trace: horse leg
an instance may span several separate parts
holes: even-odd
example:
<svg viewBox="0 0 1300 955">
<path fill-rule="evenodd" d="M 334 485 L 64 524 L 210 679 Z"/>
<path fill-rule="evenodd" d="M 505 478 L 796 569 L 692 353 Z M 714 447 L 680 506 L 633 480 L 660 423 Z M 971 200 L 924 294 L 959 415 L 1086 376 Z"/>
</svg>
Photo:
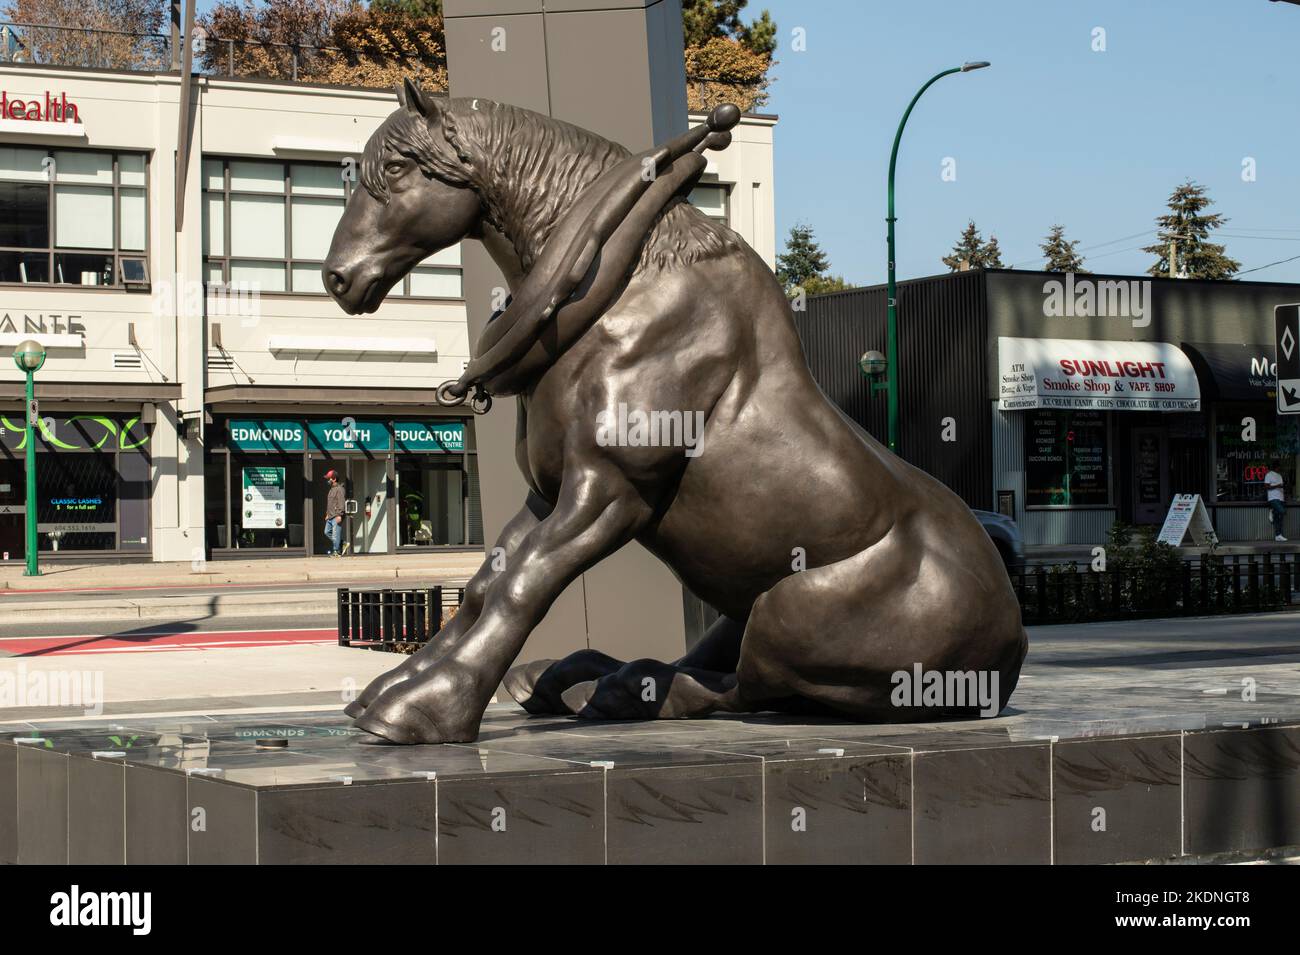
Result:
<svg viewBox="0 0 1300 955">
<path fill-rule="evenodd" d="M 417 652 L 409 656 L 398 666 L 375 678 L 344 711 L 349 717 L 358 718 L 373 701 L 389 688 L 420 673 L 438 660 L 478 619 L 489 586 L 499 573 L 496 567 L 509 563 L 526 534 L 531 531 L 550 510 L 550 505 L 530 491 L 524 506 L 506 525 L 498 537 L 495 548 L 487 554 L 479 569 L 467 584 L 462 602 L 455 615 L 436 637 Z"/>
<path fill-rule="evenodd" d="M 628 542 L 653 516 L 652 506 L 613 467 L 597 461 L 565 476 L 555 509 L 522 537 L 514 555 L 487 585 L 478 618 L 430 666 L 381 692 L 355 725 L 390 741 L 404 743 L 462 742 L 476 740 L 482 714 L 514 658 L 559 594 L 584 571 Z"/>
<path fill-rule="evenodd" d="M 564 699 L 564 694 L 572 688 L 617 673 L 628 664 L 594 649 L 584 649 L 572 653 L 560 660 L 539 660 L 510 669 L 503 682 L 508 692 L 527 711 L 534 714 L 568 714 L 576 711 Z M 715 682 L 725 674 L 734 672 L 739 655 L 744 623 L 720 616 L 691 651 L 671 665 L 675 668 L 711 672 L 718 675 L 709 682 Z M 625 677 L 639 684 L 640 678 L 630 672 Z M 679 693 L 685 690 L 685 683 L 678 685 Z"/>
</svg>

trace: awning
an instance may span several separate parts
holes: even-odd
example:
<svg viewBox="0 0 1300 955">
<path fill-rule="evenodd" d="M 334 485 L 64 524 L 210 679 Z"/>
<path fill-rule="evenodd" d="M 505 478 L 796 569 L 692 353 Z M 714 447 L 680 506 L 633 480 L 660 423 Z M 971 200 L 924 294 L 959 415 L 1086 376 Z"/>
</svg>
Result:
<svg viewBox="0 0 1300 955">
<path fill-rule="evenodd" d="M 1011 338 L 998 338 L 999 408 L 1005 410 L 1044 408 L 1152 411 L 1196 411 L 1200 409 L 1200 389 L 1193 366 L 1183 351 L 1171 343 L 1115 341 Z"/>
<path fill-rule="evenodd" d="M 1272 344 L 1202 343 L 1183 342 L 1182 347 L 1190 359 L 1210 397 L 1227 401 L 1276 401 L 1276 371 Z"/>
</svg>

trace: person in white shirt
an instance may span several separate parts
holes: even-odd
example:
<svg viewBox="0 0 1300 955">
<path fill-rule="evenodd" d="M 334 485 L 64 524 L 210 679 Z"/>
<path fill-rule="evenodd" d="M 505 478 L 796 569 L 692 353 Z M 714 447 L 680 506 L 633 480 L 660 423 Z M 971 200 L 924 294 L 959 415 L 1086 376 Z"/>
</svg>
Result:
<svg viewBox="0 0 1300 955">
<path fill-rule="evenodd" d="M 1271 512 L 1271 518 L 1275 533 L 1275 541 L 1282 542 L 1288 541 L 1283 532 L 1286 509 L 1285 505 L 1284 486 L 1285 481 L 1281 474 L 1271 467 L 1264 477 L 1264 481 L 1267 491 L 1267 502 Z"/>
</svg>

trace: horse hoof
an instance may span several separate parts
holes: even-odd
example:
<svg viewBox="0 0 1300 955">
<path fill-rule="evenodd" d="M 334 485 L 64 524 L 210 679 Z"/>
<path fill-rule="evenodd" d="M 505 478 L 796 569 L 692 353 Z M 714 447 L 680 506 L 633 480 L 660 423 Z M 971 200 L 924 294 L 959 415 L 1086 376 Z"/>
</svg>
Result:
<svg viewBox="0 0 1300 955">
<path fill-rule="evenodd" d="M 346 716 L 355 719 L 361 716 L 365 711 L 366 707 L 359 698 L 347 704 L 343 711 Z"/>
<path fill-rule="evenodd" d="M 354 721 L 354 725 L 385 742 L 404 745 L 421 744 L 438 744 L 446 741 L 434 722 L 417 711 L 408 708 L 402 715 L 401 719 L 388 720 L 372 714 L 364 715 Z"/>
</svg>

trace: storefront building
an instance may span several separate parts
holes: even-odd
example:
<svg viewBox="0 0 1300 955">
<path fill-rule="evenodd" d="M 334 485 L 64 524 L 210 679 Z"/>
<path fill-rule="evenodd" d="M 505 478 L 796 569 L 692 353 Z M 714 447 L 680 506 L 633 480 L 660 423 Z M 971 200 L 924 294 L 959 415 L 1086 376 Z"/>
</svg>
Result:
<svg viewBox="0 0 1300 955">
<path fill-rule="evenodd" d="M 1300 285 L 1153 279 L 1133 276 L 1076 276 L 996 270 L 961 273 L 908 282 L 899 286 L 900 323 L 902 455 L 952 485 L 972 507 L 995 510 L 1015 518 L 1028 545 L 1100 544 L 1115 523 L 1159 526 L 1176 494 L 1201 494 L 1221 540 L 1272 542 L 1263 476 L 1274 469 L 1286 480 L 1287 537 L 1300 538 L 1300 416 L 1278 413 L 1274 356 L 1274 306 L 1300 301 Z M 817 297 L 796 320 L 814 373 L 831 396 L 872 433 L 884 435 L 886 409 L 856 368 L 856 357 L 870 348 L 884 350 L 884 292 L 876 287 Z"/>
<path fill-rule="evenodd" d="M 325 294 L 320 273 L 336 223 L 357 180 L 356 166 L 366 139 L 396 106 L 390 92 L 289 82 L 195 77 L 187 149 L 178 149 L 180 79 L 176 73 L 111 72 L 0 62 L 0 92 L 24 117 L 0 122 L 0 465 L 0 560 L 23 560 L 25 497 L 23 382 L 7 355 L 23 339 L 38 339 L 49 356 L 36 377 L 42 424 L 37 437 L 38 547 L 48 557 L 174 560 L 323 553 L 324 471 L 339 471 L 349 492 L 346 542 L 355 554 L 483 547 L 473 415 L 438 408 L 433 389 L 462 372 L 470 352 L 457 246 L 420 263 L 373 316 L 348 317 Z M 705 213 L 727 222 L 774 265 L 771 143 L 775 117 L 746 116 L 730 149 L 715 156 L 691 200 Z M 189 157 L 178 185 L 176 153 Z"/>
</svg>

